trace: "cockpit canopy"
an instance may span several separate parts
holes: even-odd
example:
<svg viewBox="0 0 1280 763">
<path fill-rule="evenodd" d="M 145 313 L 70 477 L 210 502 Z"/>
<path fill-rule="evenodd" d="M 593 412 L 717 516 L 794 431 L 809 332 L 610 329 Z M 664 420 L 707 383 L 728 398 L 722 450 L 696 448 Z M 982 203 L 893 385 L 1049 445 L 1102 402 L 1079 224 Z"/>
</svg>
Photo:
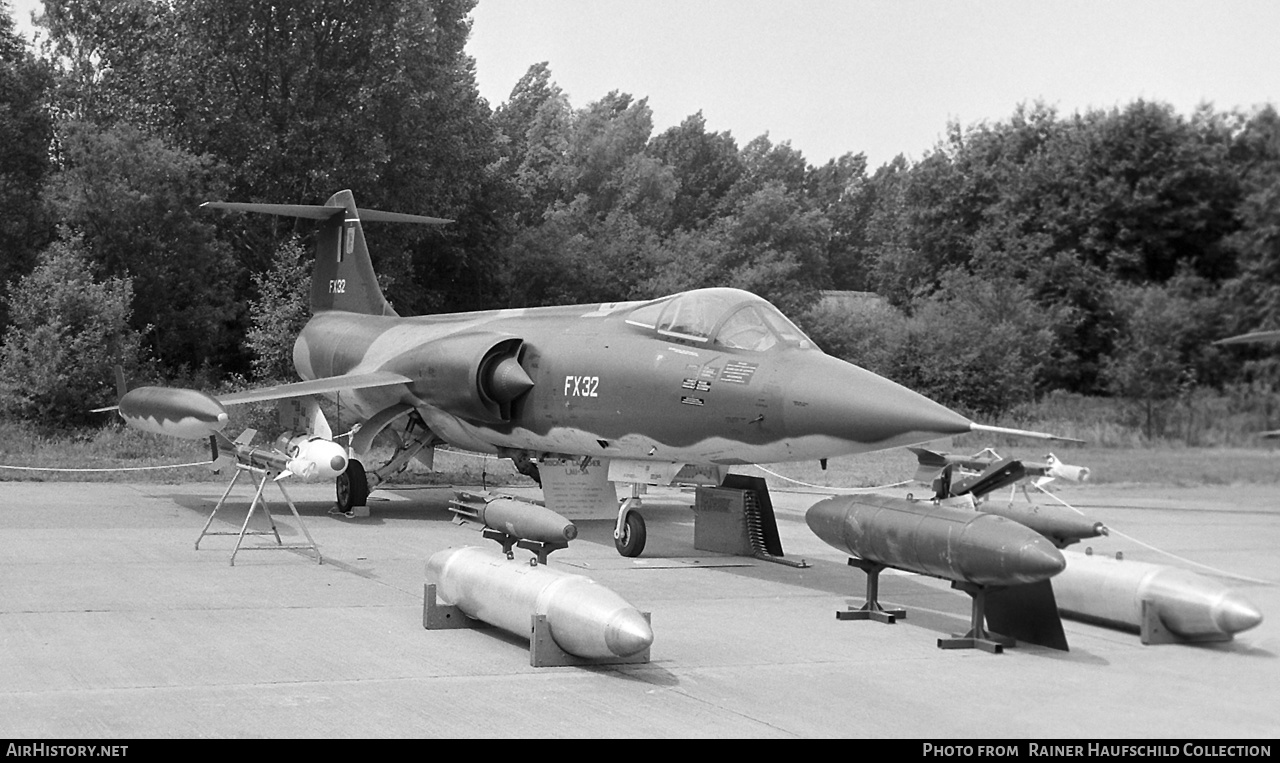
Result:
<svg viewBox="0 0 1280 763">
<path fill-rule="evenodd" d="M 660 335 L 691 342 L 752 351 L 764 351 L 781 346 L 809 349 L 816 347 L 812 341 L 776 308 L 764 299 L 743 290 L 728 288 L 709 288 L 689 291 L 655 301 L 634 310 L 625 320 L 628 324 L 656 331 Z"/>
</svg>

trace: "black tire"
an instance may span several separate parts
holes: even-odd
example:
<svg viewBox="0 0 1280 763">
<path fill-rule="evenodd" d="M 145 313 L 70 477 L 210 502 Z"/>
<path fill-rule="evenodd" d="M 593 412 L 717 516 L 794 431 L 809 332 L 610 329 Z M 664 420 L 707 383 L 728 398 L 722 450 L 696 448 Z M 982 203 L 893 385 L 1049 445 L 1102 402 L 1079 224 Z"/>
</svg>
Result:
<svg viewBox="0 0 1280 763">
<path fill-rule="evenodd" d="M 362 463 L 353 459 L 348 462 L 348 467 L 336 480 L 336 488 L 337 510 L 343 513 L 352 513 L 353 507 L 366 506 L 369 493 L 366 473 Z"/>
<path fill-rule="evenodd" d="M 626 517 L 621 538 L 615 538 L 615 547 L 622 556 L 630 558 L 639 557 L 643 551 L 647 540 L 647 534 L 645 522 L 641 514 L 636 511 L 629 511 Z"/>
</svg>

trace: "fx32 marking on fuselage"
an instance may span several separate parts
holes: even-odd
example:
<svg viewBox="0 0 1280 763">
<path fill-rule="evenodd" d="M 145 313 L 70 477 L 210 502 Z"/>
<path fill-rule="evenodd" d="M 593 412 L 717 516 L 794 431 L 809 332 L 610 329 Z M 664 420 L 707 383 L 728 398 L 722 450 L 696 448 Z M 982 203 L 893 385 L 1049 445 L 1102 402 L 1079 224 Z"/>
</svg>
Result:
<svg viewBox="0 0 1280 763">
<path fill-rule="evenodd" d="M 331 279 L 329 282 L 329 293 L 334 294 L 344 294 L 346 290 L 346 279 Z"/>
<path fill-rule="evenodd" d="M 566 376 L 565 381 L 564 393 L 566 397 L 598 397 L 599 377 L 595 376 Z"/>
</svg>

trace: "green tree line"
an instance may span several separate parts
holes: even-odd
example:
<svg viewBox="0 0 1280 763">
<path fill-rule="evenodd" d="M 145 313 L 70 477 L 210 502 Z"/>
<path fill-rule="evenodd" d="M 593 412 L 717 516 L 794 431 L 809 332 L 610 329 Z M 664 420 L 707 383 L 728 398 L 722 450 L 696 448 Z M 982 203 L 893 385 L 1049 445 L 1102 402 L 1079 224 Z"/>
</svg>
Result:
<svg viewBox="0 0 1280 763">
<path fill-rule="evenodd" d="M 110 366 L 121 362 L 135 378 L 215 388 L 231 379 L 273 379 L 287 374 L 292 332 L 305 315 L 299 302 L 312 230 L 307 222 L 202 212 L 206 199 L 316 204 L 349 187 L 363 206 L 453 218 L 439 230 L 379 225 L 371 249 L 388 295 L 402 314 L 640 299 L 703 286 L 734 286 L 762 294 L 794 318 L 823 348 L 969 413 L 994 414 L 1056 391 L 1137 400 L 1155 422 L 1163 405 L 1201 389 L 1274 389 L 1277 366 L 1264 349 L 1215 348 L 1214 338 L 1280 325 L 1280 120 L 1273 105 L 1224 112 L 1206 104 L 1187 115 L 1151 100 L 1066 115 L 1040 103 L 1019 105 L 1001 121 L 947 126 L 944 138 L 916 161 L 900 156 L 875 169 L 856 150 L 820 165 L 766 134 L 741 143 L 728 131 L 710 132 L 700 112 L 657 134 L 648 100 L 614 90 L 583 106 L 570 103 L 545 62 L 532 65 L 504 102 L 493 107 L 479 96 L 467 44 L 473 0 L 46 0 L 39 47 L 17 36 L 8 6 L 0 16 L 0 191 L 8 212 L 0 225 L 0 408 L 8 415 L 62 425 L 89 421 L 84 411 L 113 399 Z"/>
</svg>

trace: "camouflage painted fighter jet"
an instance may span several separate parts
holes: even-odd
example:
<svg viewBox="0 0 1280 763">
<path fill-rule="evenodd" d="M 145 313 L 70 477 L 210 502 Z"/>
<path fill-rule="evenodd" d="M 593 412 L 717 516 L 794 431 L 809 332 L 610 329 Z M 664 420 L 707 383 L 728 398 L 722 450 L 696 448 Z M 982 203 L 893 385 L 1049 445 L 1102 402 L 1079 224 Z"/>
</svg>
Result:
<svg viewBox="0 0 1280 763">
<path fill-rule="evenodd" d="M 353 417 L 361 426 L 352 437 L 350 465 L 337 479 L 338 505 L 343 512 L 364 504 L 370 488 L 416 458 L 428 464 L 438 444 L 511 458 L 521 472 L 540 479 L 549 509 L 590 508 L 616 519 L 615 541 L 621 554 L 637 556 L 645 545 L 638 486 L 689 480 L 718 484 L 730 465 L 814 460 L 907 445 L 972 431 L 1009 432 L 1054 439 L 1050 436 L 980 425 L 898 384 L 825 354 L 774 306 L 756 295 L 732 288 L 699 289 L 647 301 L 500 310 L 414 317 L 398 317 L 380 291 L 366 246 L 361 222 L 443 223 L 436 218 L 358 209 L 350 191 L 341 191 L 320 206 L 209 202 L 207 208 L 310 218 L 320 225 L 311 293 L 313 316 L 296 341 L 293 360 L 303 382 L 218 397 L 223 405 L 318 395 L 338 398 L 344 417 Z M 387 464 L 372 463 L 372 444 L 380 434 L 392 436 L 397 448 Z M 620 504 L 612 483 L 632 484 L 632 497 Z"/>
</svg>

